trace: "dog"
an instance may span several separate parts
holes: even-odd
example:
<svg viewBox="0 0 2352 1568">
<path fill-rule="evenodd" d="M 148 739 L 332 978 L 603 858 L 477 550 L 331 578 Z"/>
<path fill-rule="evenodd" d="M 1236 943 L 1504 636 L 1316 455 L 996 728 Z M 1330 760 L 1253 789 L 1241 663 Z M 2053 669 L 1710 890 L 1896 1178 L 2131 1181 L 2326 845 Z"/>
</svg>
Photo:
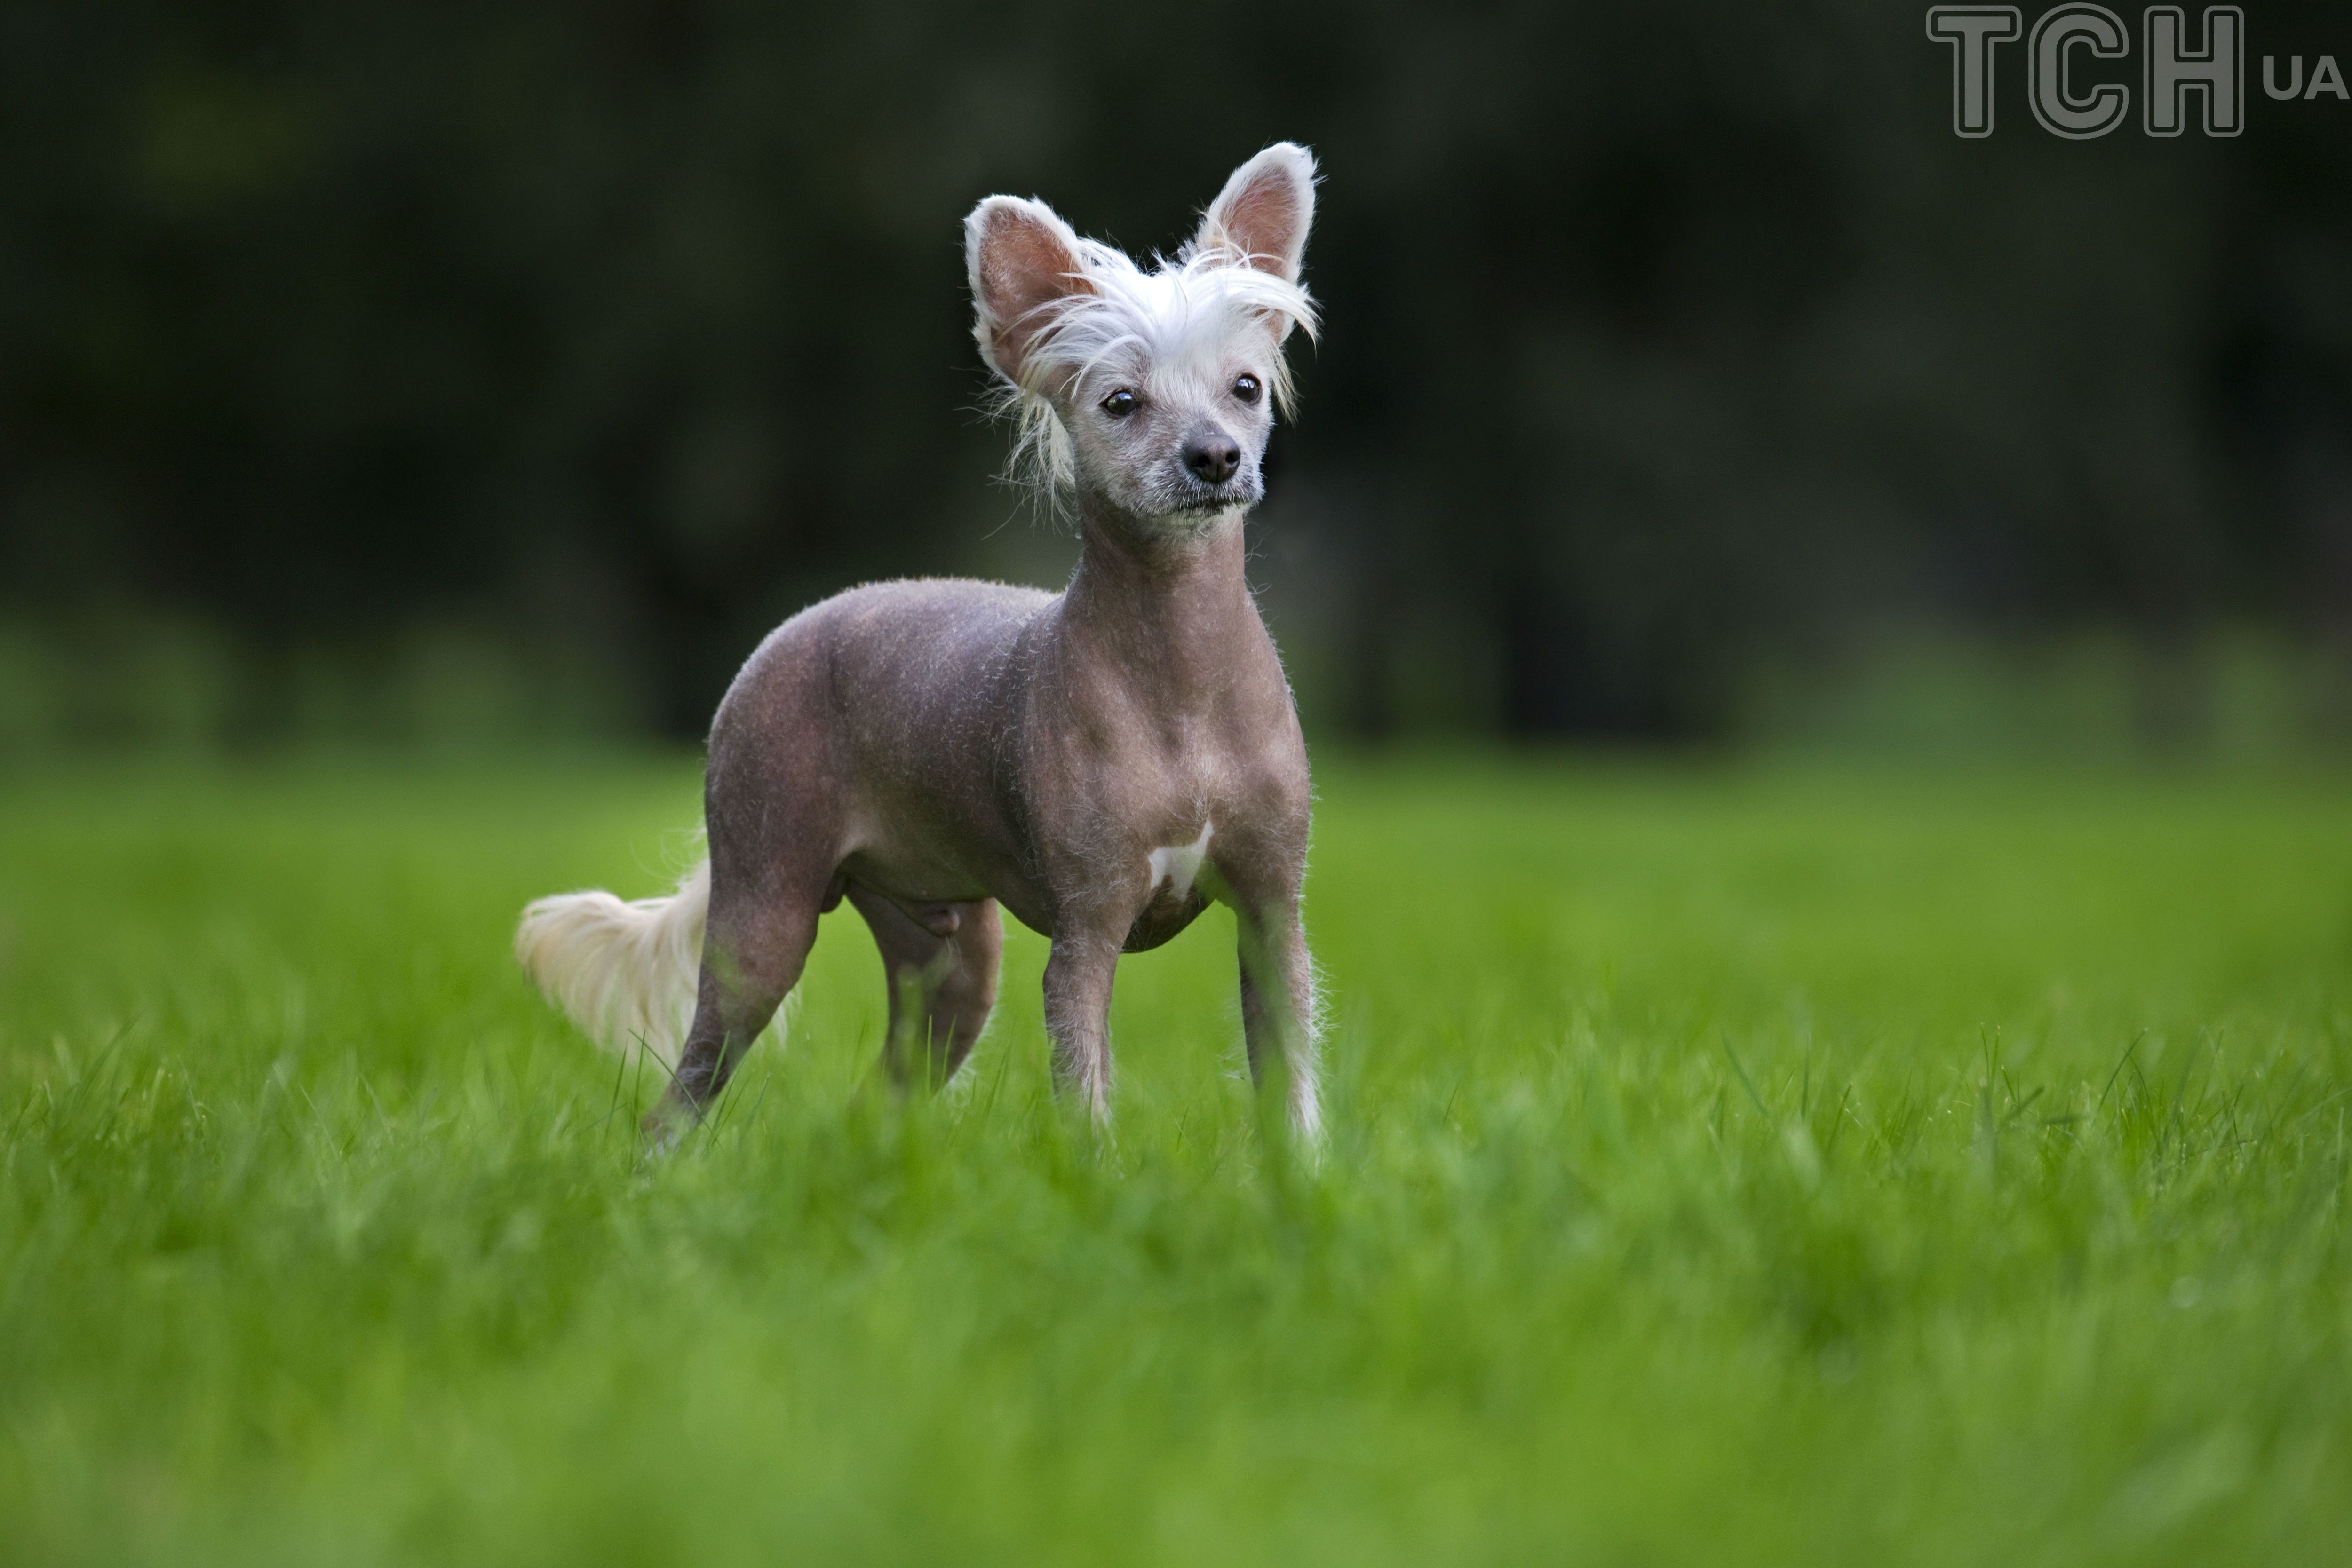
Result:
<svg viewBox="0 0 2352 1568">
<path fill-rule="evenodd" d="M 516 936 L 517 956 L 545 994 L 589 1032 L 625 1050 L 633 1040 L 675 1066 L 645 1134 L 665 1145 L 698 1120 L 800 977 L 822 915 L 847 898 L 872 929 L 891 988 L 884 1069 L 897 1084 L 946 1082 L 982 1033 L 996 996 L 1003 909 L 1052 940 L 1043 985 L 1055 1087 L 1101 1124 L 1109 1116 L 1113 1071 L 1107 1021 L 1118 956 L 1167 943 L 1216 900 L 1234 910 L 1247 1060 L 1269 1117 L 1311 1145 L 1319 1136 L 1317 984 L 1300 914 L 1310 829 L 1310 772 L 1292 692 L 1244 577 L 1244 516 L 1263 497 L 1262 461 L 1277 404 L 1290 412 L 1286 338 L 1318 333 L 1317 307 L 1300 280 L 1318 173 L 1309 152 L 1286 141 L 1236 169 L 1176 257 L 1144 268 L 1116 248 L 1083 239 L 1042 202 L 991 195 L 966 218 L 965 248 L 978 345 L 1018 430 L 1015 452 L 1075 517 L 1081 559 L 1062 593 L 960 579 L 893 581 L 852 589 L 793 616 L 753 652 L 719 705 L 708 742 L 704 859 L 667 897 L 626 903 L 601 891 L 549 896 L 528 906 Z"/>
</svg>

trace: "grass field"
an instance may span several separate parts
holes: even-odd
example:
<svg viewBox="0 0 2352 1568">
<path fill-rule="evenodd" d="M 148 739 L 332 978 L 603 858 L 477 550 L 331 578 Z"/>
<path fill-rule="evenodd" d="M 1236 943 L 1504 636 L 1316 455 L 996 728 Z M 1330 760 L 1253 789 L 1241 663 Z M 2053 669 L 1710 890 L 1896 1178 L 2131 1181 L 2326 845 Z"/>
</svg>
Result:
<svg viewBox="0 0 2352 1568">
<path fill-rule="evenodd" d="M 1098 1146 L 1049 1102 L 1037 988 L 1044 942 L 1014 935 L 998 1021 L 945 1098 L 900 1109 L 863 1088 L 882 1030 L 880 970 L 853 915 L 829 919 L 785 1047 L 762 1044 L 715 1124 L 667 1162 L 638 1161 L 633 1112 L 650 1093 L 546 1010 L 506 956 L 525 898 L 585 882 L 652 892 L 697 814 L 692 762 L 604 760 L 523 768 L 285 765 L 250 772 L 83 770 L 0 783 L 0 1562 L 603 1562 L 2275 1563 L 2352 1559 L 2352 1239 L 2345 1207 L 2352 1081 L 2352 799 L 2339 779 L 1709 771 L 1520 761 L 1326 764 L 1308 915 L 1333 998 L 1329 1151 L 1312 1174 L 1265 1172 L 1239 1077 L 1230 922 L 1220 914 L 1120 973 L 1117 1141 Z"/>
</svg>

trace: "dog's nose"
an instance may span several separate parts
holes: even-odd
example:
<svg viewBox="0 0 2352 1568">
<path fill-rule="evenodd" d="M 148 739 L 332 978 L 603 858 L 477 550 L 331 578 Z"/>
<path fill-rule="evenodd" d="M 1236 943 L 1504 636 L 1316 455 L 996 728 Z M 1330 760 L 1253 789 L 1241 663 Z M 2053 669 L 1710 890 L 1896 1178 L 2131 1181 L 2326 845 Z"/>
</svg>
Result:
<svg viewBox="0 0 2352 1568">
<path fill-rule="evenodd" d="M 1218 485 L 1231 478 L 1238 467 L 1241 455 L 1238 445 L 1230 436 L 1219 433 L 1189 438 L 1182 447 L 1182 458 L 1187 468 L 1204 484 Z"/>
</svg>

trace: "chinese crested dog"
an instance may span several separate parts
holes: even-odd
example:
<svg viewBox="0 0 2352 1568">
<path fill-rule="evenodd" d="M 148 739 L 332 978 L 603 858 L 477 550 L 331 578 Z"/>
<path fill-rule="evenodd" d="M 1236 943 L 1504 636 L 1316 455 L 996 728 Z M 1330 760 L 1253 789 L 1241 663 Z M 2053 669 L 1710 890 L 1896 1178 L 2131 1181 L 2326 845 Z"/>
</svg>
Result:
<svg viewBox="0 0 2352 1568">
<path fill-rule="evenodd" d="M 1144 268 L 1116 249 L 1082 238 L 1040 202 L 992 195 L 971 211 L 964 228 L 977 340 L 1018 428 L 1017 452 L 1076 517 L 1081 559 L 1061 594 L 967 580 L 916 580 L 856 588 L 793 616 L 753 652 L 719 706 L 709 737 L 704 810 L 708 855 L 667 897 L 626 903 L 601 891 L 549 896 L 524 912 L 516 951 L 544 991 L 588 1031 L 622 1049 L 639 1041 L 673 1069 L 647 1135 L 667 1143 L 702 1114 L 799 978 L 823 915 L 846 897 L 873 931 L 891 987 L 885 1066 L 896 1082 L 946 1081 L 981 1034 L 995 998 L 1003 908 L 1052 940 L 1044 985 L 1056 1086 L 1104 1119 L 1112 1088 L 1108 1016 L 1118 956 L 1170 941 L 1215 900 L 1235 912 L 1247 1055 L 1261 1092 L 1303 1139 L 1318 1136 L 1317 997 L 1300 906 L 1311 816 L 1308 764 L 1286 674 L 1244 580 L 1244 516 L 1263 494 L 1261 462 L 1277 405 L 1287 406 L 1285 339 L 1318 324 L 1300 271 L 1316 198 L 1312 156 L 1282 142 L 1235 170 L 1178 256 Z"/>
</svg>

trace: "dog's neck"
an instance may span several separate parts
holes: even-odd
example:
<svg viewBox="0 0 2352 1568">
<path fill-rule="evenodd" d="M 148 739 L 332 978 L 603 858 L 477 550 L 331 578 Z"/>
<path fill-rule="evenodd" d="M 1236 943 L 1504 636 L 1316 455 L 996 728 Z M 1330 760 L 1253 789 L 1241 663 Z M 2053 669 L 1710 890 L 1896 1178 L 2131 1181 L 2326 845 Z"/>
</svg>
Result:
<svg viewBox="0 0 2352 1568">
<path fill-rule="evenodd" d="M 1127 686 L 1166 703 L 1171 712 L 1188 710 L 1232 687 L 1235 664 L 1257 614 L 1246 583 L 1244 534 L 1239 508 L 1198 533 L 1173 534 L 1151 528 L 1109 506 L 1081 495 L 1078 510 L 1080 560 L 1064 598 L 1063 622 L 1089 654 L 1109 660 Z"/>
</svg>

